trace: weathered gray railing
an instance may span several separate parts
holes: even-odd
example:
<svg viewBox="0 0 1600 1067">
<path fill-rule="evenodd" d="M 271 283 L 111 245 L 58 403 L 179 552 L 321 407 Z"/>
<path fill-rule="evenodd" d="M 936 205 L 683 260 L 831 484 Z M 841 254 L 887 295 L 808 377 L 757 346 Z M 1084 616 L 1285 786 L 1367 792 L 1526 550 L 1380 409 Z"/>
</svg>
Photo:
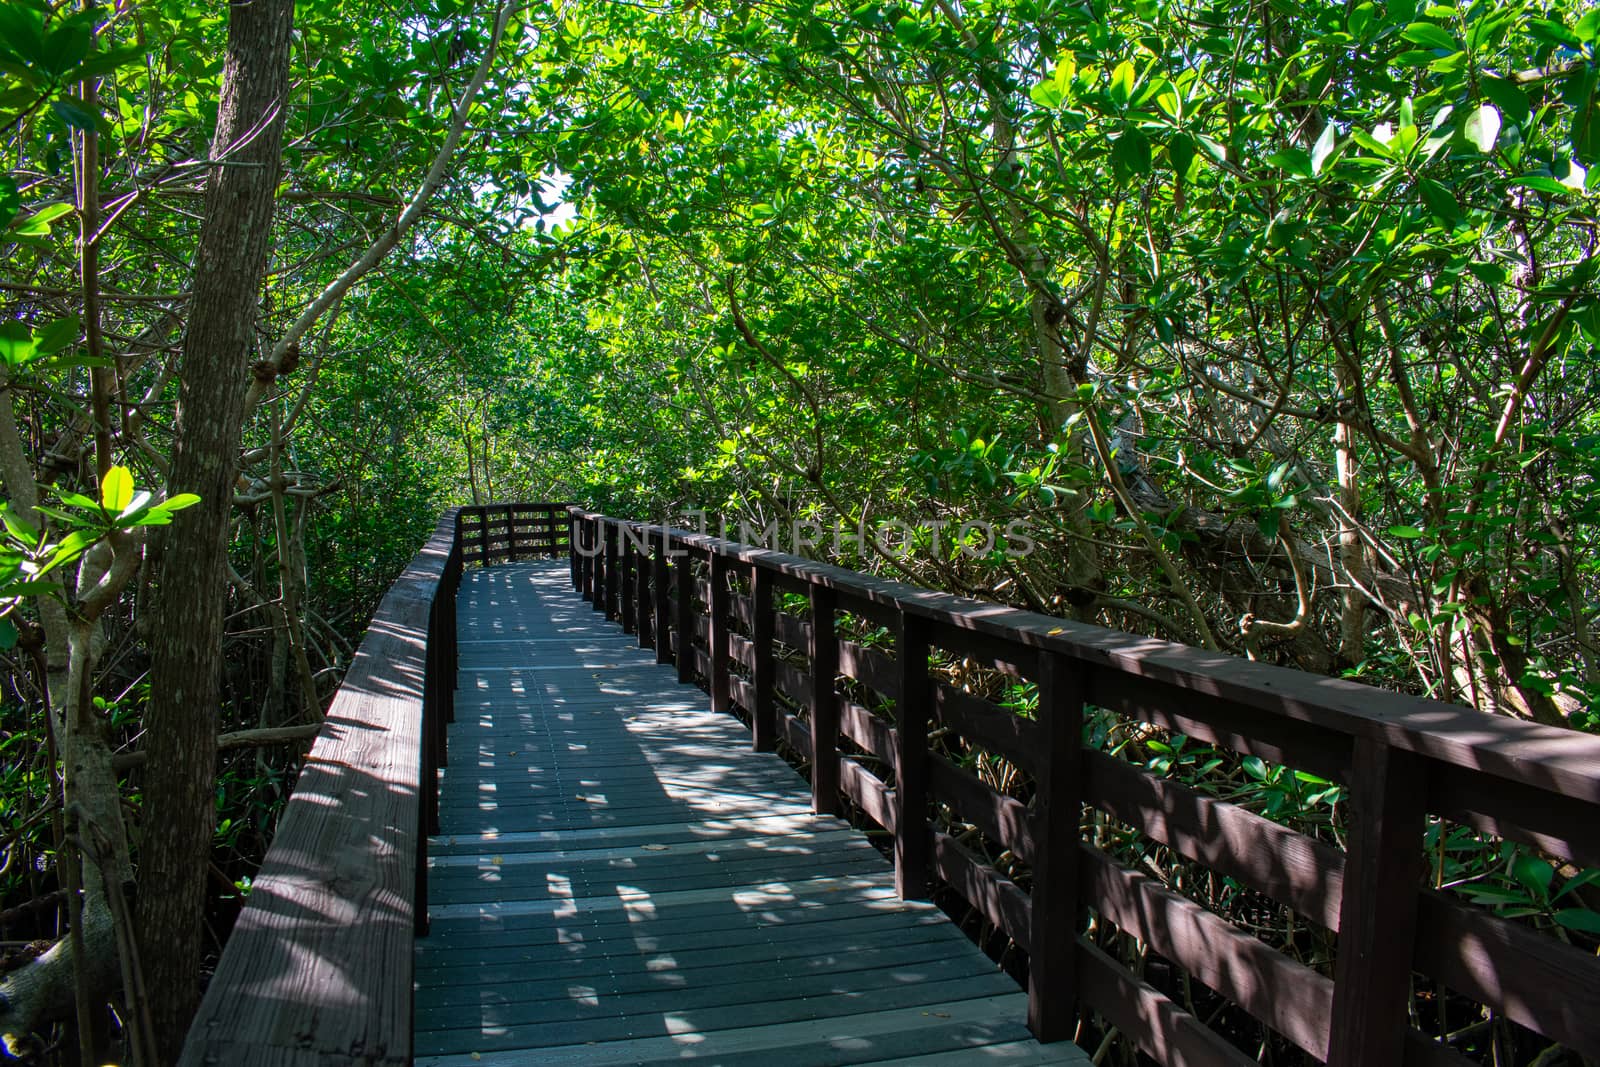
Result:
<svg viewBox="0 0 1600 1067">
<path fill-rule="evenodd" d="M 413 939 L 426 925 L 426 841 L 437 826 L 437 769 L 445 764 L 445 727 L 452 715 L 456 668 L 455 594 L 465 562 L 566 553 L 567 506 L 550 504 L 451 509 L 385 596 L 329 709 L 226 947 L 183 1050 L 183 1066 L 265 1067 L 408 1064 L 411 1060 Z"/>
<path fill-rule="evenodd" d="M 1600 958 L 1423 884 L 1423 841 L 1432 815 L 1580 863 L 1600 866 L 1600 739 L 904 585 L 687 531 L 624 521 L 573 508 L 570 560 L 575 588 L 689 680 L 701 680 L 717 710 L 745 709 L 758 749 L 784 741 L 810 764 L 815 808 L 836 813 L 844 800 L 894 834 L 898 886 L 906 896 L 924 896 L 942 882 L 1030 953 L 1030 1025 L 1042 1040 L 1067 1037 L 1079 1004 L 1090 1006 L 1161 1064 L 1254 1064 L 1189 1012 L 1082 936 L 1086 914 L 1129 934 L 1317 1059 L 1343 1067 L 1469 1064 L 1465 1056 L 1411 1026 L 1412 972 L 1426 976 L 1573 1050 L 1600 1057 Z M 1095 707 L 1340 783 L 1346 787 L 1347 848 L 1342 850 L 1081 744 L 1084 708 Z M 1086 843 L 1079 832 L 1093 810 L 1277 902 L 1337 939 L 1331 977 L 1302 964 L 1193 901 Z M 935 647 L 1037 682 L 1038 712 L 1028 719 L 935 680 L 927 668 Z M 1029 804 L 999 793 L 929 748 L 933 725 L 1033 774 Z M 1031 895 L 934 825 L 929 813 L 936 802 L 1031 866 Z M 891 629 L 895 656 L 839 638 L 840 623 L 853 616 Z M 805 615 L 776 608 L 778 590 L 804 595 Z"/>
</svg>

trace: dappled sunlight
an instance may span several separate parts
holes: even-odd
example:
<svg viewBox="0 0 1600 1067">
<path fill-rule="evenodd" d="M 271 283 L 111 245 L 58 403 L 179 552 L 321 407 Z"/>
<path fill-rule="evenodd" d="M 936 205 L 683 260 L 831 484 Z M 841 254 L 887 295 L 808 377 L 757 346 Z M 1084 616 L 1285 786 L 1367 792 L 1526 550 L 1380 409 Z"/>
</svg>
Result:
<svg viewBox="0 0 1600 1067">
<path fill-rule="evenodd" d="M 727 1036 L 775 1029 L 779 1048 L 810 1048 L 835 1059 L 889 1058 L 906 1034 L 928 1025 L 958 1028 L 937 1040 L 941 1050 L 1025 1040 L 1020 993 L 927 904 L 898 901 L 888 863 L 848 822 L 811 812 L 808 785 L 775 756 L 751 753 L 749 734 L 734 717 L 709 712 L 703 696 L 617 639 L 616 628 L 584 607 L 555 622 L 548 606 L 572 603 L 564 568 L 518 564 L 537 596 L 521 607 L 510 597 L 495 608 L 495 631 L 473 644 L 462 687 L 482 702 L 452 725 L 452 745 L 477 759 L 441 781 L 441 834 L 431 841 L 428 865 L 434 937 L 418 942 L 417 1062 L 446 1064 L 542 1062 L 542 1052 L 612 1063 L 718 1057 Z M 526 642 L 507 639 L 505 628 L 524 626 Z M 567 624 L 583 636 L 560 637 Z"/>
</svg>

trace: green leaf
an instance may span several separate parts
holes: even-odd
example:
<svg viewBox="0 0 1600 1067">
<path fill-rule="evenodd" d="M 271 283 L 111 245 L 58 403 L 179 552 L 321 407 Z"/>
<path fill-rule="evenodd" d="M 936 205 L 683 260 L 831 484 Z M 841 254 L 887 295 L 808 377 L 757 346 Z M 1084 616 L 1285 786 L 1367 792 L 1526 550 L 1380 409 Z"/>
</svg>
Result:
<svg viewBox="0 0 1600 1067">
<path fill-rule="evenodd" d="M 1524 175 L 1509 182 L 1508 186 L 1526 188 L 1550 195 L 1567 195 L 1576 191 L 1554 178 L 1543 175 Z"/>
<path fill-rule="evenodd" d="M 128 507 L 134 492 L 134 485 L 131 473 L 126 467 L 113 466 L 107 472 L 101 483 L 101 504 L 108 512 L 119 513 Z"/>
<path fill-rule="evenodd" d="M 68 506 L 93 509 L 99 506 L 96 501 L 82 494 L 70 491 L 58 491 L 57 495 L 62 502 Z"/>
<path fill-rule="evenodd" d="M 1151 170 L 1151 146 L 1148 137 L 1136 127 L 1127 127 L 1113 144 L 1111 155 L 1113 162 L 1121 169 L 1134 175 L 1145 175 Z"/>
<path fill-rule="evenodd" d="M 25 324 L 14 321 L 0 322 L 0 359 L 8 366 L 14 368 L 22 366 L 36 355 L 36 345 L 33 333 Z"/>
<path fill-rule="evenodd" d="M 153 496 L 148 490 L 142 490 L 135 493 L 131 499 L 124 507 L 117 517 L 119 522 L 125 523 L 149 508 Z"/>
<path fill-rule="evenodd" d="M 1517 881 L 1538 895 L 1541 900 L 1547 897 L 1554 873 L 1553 866 L 1535 856 L 1520 853 L 1512 862 L 1512 872 Z"/>
<path fill-rule="evenodd" d="M 191 493 L 181 493 L 171 497 L 156 506 L 151 510 L 161 510 L 169 513 L 184 509 L 200 502 L 201 496 Z"/>
<path fill-rule="evenodd" d="M 1536 18 L 1528 21 L 1527 29 L 1531 35 L 1550 43 L 1564 46 L 1576 50 L 1581 50 L 1583 42 L 1579 37 L 1559 22 Z"/>
<path fill-rule="evenodd" d="M 1110 95 L 1113 101 L 1119 108 L 1124 107 L 1133 96 L 1137 77 L 1137 73 L 1131 61 L 1123 60 L 1113 71 L 1110 87 Z"/>
<path fill-rule="evenodd" d="M 1489 153 L 1494 147 L 1501 125 L 1501 115 L 1492 103 L 1484 103 L 1468 115 L 1463 126 L 1463 132 L 1469 141 L 1476 146 L 1481 153 Z"/>
<path fill-rule="evenodd" d="M 66 125 L 72 128 L 87 132 L 96 131 L 98 124 L 97 117 L 78 102 L 63 99 L 51 100 L 50 106 L 53 113 Z"/>
<path fill-rule="evenodd" d="M 1240 761 L 1242 768 L 1249 777 L 1257 781 L 1264 781 L 1267 777 L 1267 769 L 1265 763 L 1259 757 L 1249 756 Z"/>
<path fill-rule="evenodd" d="M 10 504 L 2 504 L 0 508 L 0 520 L 13 538 L 32 548 L 38 546 L 40 535 L 38 529 L 11 508 Z"/>
<path fill-rule="evenodd" d="M 1399 525 L 1389 527 L 1387 532 L 1390 536 L 1402 539 L 1416 539 L 1424 536 L 1424 531 L 1414 526 Z"/>
<path fill-rule="evenodd" d="M 1374 4 L 1369 2 L 1360 4 L 1350 13 L 1347 23 L 1349 33 L 1358 40 L 1364 37 L 1367 29 L 1372 23 L 1375 12 Z"/>
<path fill-rule="evenodd" d="M 47 236 L 51 231 L 51 224 L 66 215 L 73 213 L 73 205 L 66 203 L 55 203 L 47 206 L 30 216 L 17 223 L 11 228 L 10 233 L 16 236 Z"/>
<path fill-rule="evenodd" d="M 14 179 L 8 174 L 0 174 L 0 232 L 4 232 L 16 216 L 17 212 L 20 207 L 20 194 Z"/>
<path fill-rule="evenodd" d="M 1313 176 L 1320 175 L 1327 161 L 1334 153 L 1337 143 L 1337 131 L 1333 122 L 1327 122 L 1313 147 L 1310 157 L 1310 165 Z"/>
<path fill-rule="evenodd" d="M 1460 45 L 1452 36 L 1440 27 L 1432 23 L 1422 22 L 1413 22 L 1401 32 L 1402 39 L 1419 45 L 1424 48 L 1443 50 L 1452 52 L 1460 50 Z"/>
<path fill-rule="evenodd" d="M 43 570 L 47 571 L 75 560 L 99 539 L 99 534 L 83 530 L 74 530 L 58 543 L 50 559 Z"/>
<path fill-rule="evenodd" d="M 41 65 L 44 58 L 44 13 L 31 5 L 16 3 L 0 4 L 0 44 L 28 66 Z"/>
<path fill-rule="evenodd" d="M 1287 148 L 1273 153 L 1266 158 L 1266 162 L 1281 169 L 1294 176 L 1308 178 L 1313 174 L 1311 157 L 1304 150 L 1297 148 Z"/>
<path fill-rule="evenodd" d="M 1600 913 L 1586 908 L 1571 908 L 1554 911 L 1552 917 L 1557 923 L 1568 929 L 1585 933 L 1600 935 Z"/>
<path fill-rule="evenodd" d="M 1176 175 L 1181 178 L 1190 178 L 1196 157 L 1196 148 L 1193 139 L 1184 134 L 1174 134 L 1168 140 L 1166 148 L 1168 159 Z"/>
<path fill-rule="evenodd" d="M 1453 224 L 1461 219 L 1462 213 L 1455 196 L 1451 191 L 1432 179 L 1422 178 L 1417 183 L 1418 191 L 1429 210 L 1435 217 L 1447 223 Z"/>
<path fill-rule="evenodd" d="M 18 631 L 15 625 L 9 617 L 0 617 L 0 651 L 10 651 L 16 646 L 18 639 Z"/>
<path fill-rule="evenodd" d="M 1527 121 L 1531 115 L 1531 108 L 1526 93 L 1510 81 L 1486 76 L 1480 80 L 1480 87 L 1487 98 L 1500 108 L 1502 114 L 1519 124 Z"/>
<path fill-rule="evenodd" d="M 66 318 L 55 320 L 34 331 L 34 343 L 38 355 L 49 355 L 77 341 L 81 331 L 81 321 L 74 315 Z"/>
</svg>

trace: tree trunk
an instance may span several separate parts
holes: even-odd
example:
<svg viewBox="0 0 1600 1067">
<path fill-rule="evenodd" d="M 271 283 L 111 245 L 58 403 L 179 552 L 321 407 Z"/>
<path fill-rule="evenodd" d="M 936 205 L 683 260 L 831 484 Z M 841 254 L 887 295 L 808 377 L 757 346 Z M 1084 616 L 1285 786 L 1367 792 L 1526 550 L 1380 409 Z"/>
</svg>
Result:
<svg viewBox="0 0 1600 1067">
<path fill-rule="evenodd" d="M 281 155 L 281 140 L 287 92 L 293 0 L 255 0 L 230 4 L 230 27 L 186 337 L 180 363 L 181 384 L 171 481 L 173 492 L 198 492 L 201 503 L 180 513 L 168 532 L 159 564 L 152 656 L 141 871 L 138 918 L 148 987 L 162 992 L 152 1006 L 162 1062 L 175 1062 L 197 1002 L 206 867 L 211 849 L 229 517 L 248 373 L 255 360 L 257 303 L 264 276 Z"/>
</svg>

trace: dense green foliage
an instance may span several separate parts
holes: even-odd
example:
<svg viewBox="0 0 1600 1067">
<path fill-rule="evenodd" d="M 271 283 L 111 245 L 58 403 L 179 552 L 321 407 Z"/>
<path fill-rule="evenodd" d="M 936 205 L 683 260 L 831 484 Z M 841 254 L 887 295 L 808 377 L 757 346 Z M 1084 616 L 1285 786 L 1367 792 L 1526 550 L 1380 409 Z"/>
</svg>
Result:
<svg viewBox="0 0 1600 1067">
<path fill-rule="evenodd" d="M 1600 727 L 1596 481 L 1600 458 L 1600 221 L 1600 12 L 1581 0 L 1230 4 L 1183 0 L 629 4 L 585 0 L 517 9 L 440 187 L 399 247 L 273 362 L 268 355 L 305 308 L 393 223 L 435 162 L 458 97 L 491 40 L 492 13 L 448 0 L 298 6 L 281 188 L 230 542 L 234 573 L 222 732 L 315 720 L 378 599 L 445 505 L 559 497 L 652 519 L 696 507 L 734 523 L 943 524 L 904 553 L 846 545 L 842 561 L 928 584 L 1579 729 Z M 8 536 L 0 551 L 5 851 L 0 907 L 26 903 L 54 889 L 61 783 L 45 714 L 45 601 L 80 596 L 67 566 L 112 533 L 101 489 L 126 527 L 155 518 L 96 473 L 97 429 L 137 487 L 161 491 L 172 456 L 176 367 L 219 90 L 224 13 L 173 1 L 80 10 L 24 0 L 0 8 L 0 346 Z M 1141 761 L 1250 793 L 1255 807 L 1326 828 L 1337 793 L 1322 783 L 1151 736 L 1124 741 Z M 136 577 L 96 627 L 105 654 L 90 684 L 114 749 L 138 748 L 150 587 Z M 1465 839 L 1440 843 L 1439 882 L 1471 882 L 1546 925 L 1592 935 L 1535 858 Z M 271 749 L 224 757 L 218 856 L 228 879 L 247 880 L 295 753 Z M 1023 524 L 1033 552 L 957 551 L 967 520 Z M 18 505 L 20 478 L 42 491 L 44 548 Z"/>
</svg>

